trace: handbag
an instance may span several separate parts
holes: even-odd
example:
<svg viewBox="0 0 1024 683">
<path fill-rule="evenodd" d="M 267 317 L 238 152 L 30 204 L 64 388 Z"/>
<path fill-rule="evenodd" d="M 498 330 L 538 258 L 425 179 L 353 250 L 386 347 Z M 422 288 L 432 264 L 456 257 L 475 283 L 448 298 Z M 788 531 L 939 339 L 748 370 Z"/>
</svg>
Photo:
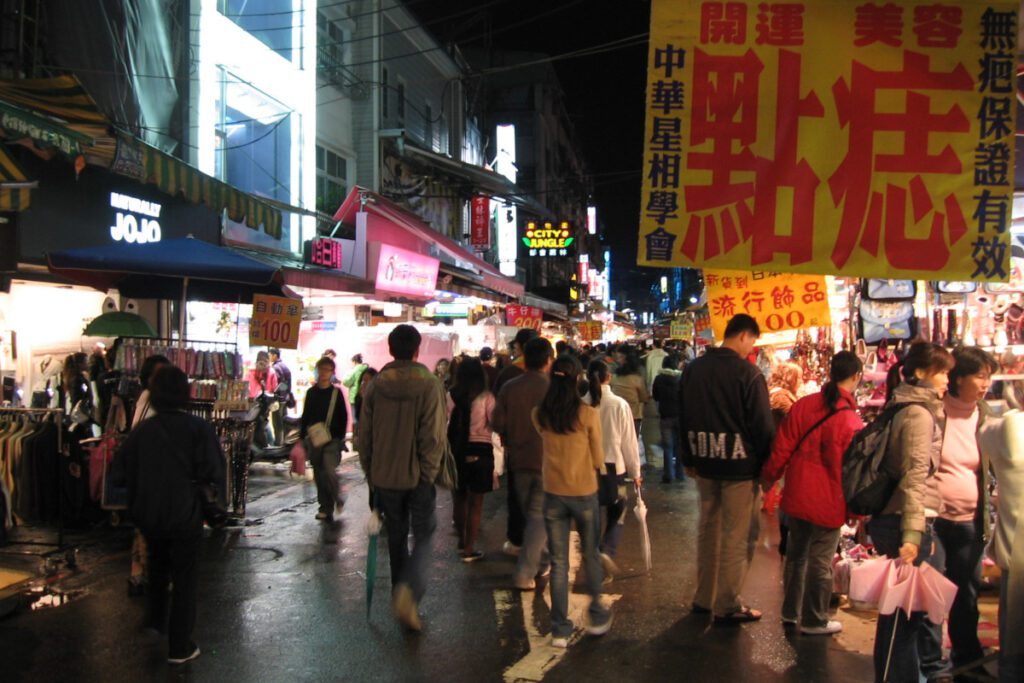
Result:
<svg viewBox="0 0 1024 683">
<path fill-rule="evenodd" d="M 454 491 L 458 488 L 458 476 L 457 465 L 454 454 L 450 444 L 445 439 L 445 446 L 435 484 L 442 488 Z"/>
<path fill-rule="evenodd" d="M 336 389 L 332 389 L 332 394 L 327 414 L 325 421 L 315 423 L 309 426 L 307 432 L 311 445 L 315 448 L 319 448 L 328 444 L 333 438 L 329 429 L 335 409 L 337 396 L 340 392 Z"/>
<path fill-rule="evenodd" d="M 306 449 L 301 440 L 299 440 L 294 445 L 290 453 L 291 473 L 301 477 L 305 476 L 307 457 Z"/>
<path fill-rule="evenodd" d="M 871 300 L 861 300 L 859 311 L 860 336 L 868 344 L 877 344 L 883 340 L 896 339 L 912 339 L 916 333 L 916 322 L 913 305 L 908 302 L 882 302 Z"/>
<path fill-rule="evenodd" d="M 882 279 L 868 279 L 862 294 L 863 298 L 874 300 L 912 300 L 917 296 L 916 281 L 912 280 Z"/>
</svg>

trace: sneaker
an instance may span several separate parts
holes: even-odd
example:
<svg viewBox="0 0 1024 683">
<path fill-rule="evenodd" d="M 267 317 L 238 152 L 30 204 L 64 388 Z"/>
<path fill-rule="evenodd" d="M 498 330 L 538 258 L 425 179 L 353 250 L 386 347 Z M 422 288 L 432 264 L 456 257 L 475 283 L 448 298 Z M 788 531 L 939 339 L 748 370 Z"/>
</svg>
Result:
<svg viewBox="0 0 1024 683">
<path fill-rule="evenodd" d="M 555 648 L 563 649 L 567 648 L 568 644 L 568 637 L 557 637 L 553 636 L 551 640 L 551 646 Z"/>
<path fill-rule="evenodd" d="M 839 621 L 831 620 L 825 626 L 815 627 L 809 627 L 805 626 L 800 629 L 801 633 L 805 635 L 831 635 L 839 633 L 843 630 L 843 626 Z"/>
<path fill-rule="evenodd" d="M 518 580 L 514 581 L 514 586 L 516 590 L 523 591 L 532 591 L 536 589 L 536 581 L 533 579 L 526 581 L 522 581 Z"/>
<path fill-rule="evenodd" d="M 607 633 L 611 628 L 613 620 L 613 615 L 610 611 L 607 618 L 603 623 L 595 625 L 593 624 L 589 625 L 586 630 L 589 635 L 596 636 L 601 636 Z"/>
<path fill-rule="evenodd" d="M 504 554 L 515 557 L 518 557 L 520 550 L 520 546 L 514 544 L 507 540 L 503 545 L 502 549 Z"/>
<path fill-rule="evenodd" d="M 400 584 L 395 591 L 393 599 L 393 611 L 396 618 L 404 627 L 411 631 L 418 632 L 422 631 L 422 624 L 419 616 L 417 606 L 411 588 L 405 584 Z"/>
<path fill-rule="evenodd" d="M 484 558 L 484 554 L 482 551 L 475 551 L 468 553 L 464 553 L 460 556 L 463 563 L 471 563 L 476 562 Z"/>
<path fill-rule="evenodd" d="M 601 564 L 606 578 L 613 577 L 619 573 L 619 568 L 614 560 L 607 554 L 602 552 L 600 555 Z"/>
<path fill-rule="evenodd" d="M 782 617 L 781 622 L 784 627 L 796 626 L 798 623 L 798 619 L 794 618 Z"/>
<path fill-rule="evenodd" d="M 197 645 L 194 645 L 191 653 L 187 655 L 178 657 L 168 657 L 168 663 L 172 665 L 179 665 L 184 664 L 197 658 L 201 654 L 200 649 Z"/>
<path fill-rule="evenodd" d="M 315 516 L 315 520 L 321 521 L 326 520 L 331 517 L 331 514 L 327 512 L 320 510 Z"/>
</svg>

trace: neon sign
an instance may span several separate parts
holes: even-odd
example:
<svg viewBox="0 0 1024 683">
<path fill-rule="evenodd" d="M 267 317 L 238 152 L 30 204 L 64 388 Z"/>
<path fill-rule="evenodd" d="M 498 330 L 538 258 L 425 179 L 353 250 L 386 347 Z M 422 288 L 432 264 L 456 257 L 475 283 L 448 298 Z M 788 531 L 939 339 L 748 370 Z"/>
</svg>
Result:
<svg viewBox="0 0 1024 683">
<path fill-rule="evenodd" d="M 546 222 L 539 224 L 534 221 L 528 221 L 526 232 L 522 240 L 529 250 L 529 256 L 568 256 L 568 247 L 576 240 L 571 235 L 570 224 L 566 221 L 560 222 L 557 227 L 552 222 Z"/>
</svg>

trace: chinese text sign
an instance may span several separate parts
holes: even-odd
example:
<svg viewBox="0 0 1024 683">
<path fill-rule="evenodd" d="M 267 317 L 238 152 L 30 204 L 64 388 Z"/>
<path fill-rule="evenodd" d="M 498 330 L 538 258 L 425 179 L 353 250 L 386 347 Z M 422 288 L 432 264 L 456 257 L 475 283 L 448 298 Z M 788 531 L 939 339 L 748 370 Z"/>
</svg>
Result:
<svg viewBox="0 0 1024 683">
<path fill-rule="evenodd" d="M 303 303 L 289 298 L 255 294 L 253 302 L 253 311 L 249 326 L 249 342 L 251 346 L 265 346 L 292 349 L 297 349 L 303 309 Z"/>
<path fill-rule="evenodd" d="M 638 262 L 647 266 L 691 266 L 859 276 L 1002 281 L 1008 277 L 1009 229 L 1013 190 L 1017 2 L 952 0 L 939 1 L 721 2 L 690 0 L 653 0 L 651 21 Z"/>
<path fill-rule="evenodd" d="M 739 313 L 746 313 L 757 321 L 763 333 L 831 325 L 827 287 L 824 276 L 815 276 L 705 269 L 704 274 L 712 330 L 716 339 L 723 339 L 726 326 L 730 318 Z"/>
</svg>

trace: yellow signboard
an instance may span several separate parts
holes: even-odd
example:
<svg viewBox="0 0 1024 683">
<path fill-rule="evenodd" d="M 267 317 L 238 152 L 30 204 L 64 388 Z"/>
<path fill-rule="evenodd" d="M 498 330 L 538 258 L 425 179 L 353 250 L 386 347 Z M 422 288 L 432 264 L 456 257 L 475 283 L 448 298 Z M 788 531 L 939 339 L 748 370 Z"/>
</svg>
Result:
<svg viewBox="0 0 1024 683">
<path fill-rule="evenodd" d="M 673 320 L 670 325 L 670 337 L 674 339 L 679 339 L 690 340 L 693 335 L 693 322 L 688 319 L 681 319 L 677 320 Z"/>
<path fill-rule="evenodd" d="M 824 276 L 815 276 L 705 269 L 704 275 L 712 329 L 717 340 L 723 339 L 726 326 L 730 318 L 739 313 L 746 313 L 757 321 L 763 333 L 831 325 L 827 287 Z"/>
<path fill-rule="evenodd" d="M 289 298 L 264 295 L 255 295 L 253 301 L 253 312 L 249 327 L 249 342 L 251 346 L 263 346 L 293 349 L 297 349 L 303 308 L 302 302 Z"/>
<path fill-rule="evenodd" d="M 1009 234 L 1013 189 L 1017 20 L 1017 0 L 947 0 L 943 2 L 842 0 L 769 3 L 757 1 L 652 0 L 644 164 L 638 260 L 642 266 L 684 266 L 894 278 L 1005 281 L 1009 274 Z"/>
</svg>

